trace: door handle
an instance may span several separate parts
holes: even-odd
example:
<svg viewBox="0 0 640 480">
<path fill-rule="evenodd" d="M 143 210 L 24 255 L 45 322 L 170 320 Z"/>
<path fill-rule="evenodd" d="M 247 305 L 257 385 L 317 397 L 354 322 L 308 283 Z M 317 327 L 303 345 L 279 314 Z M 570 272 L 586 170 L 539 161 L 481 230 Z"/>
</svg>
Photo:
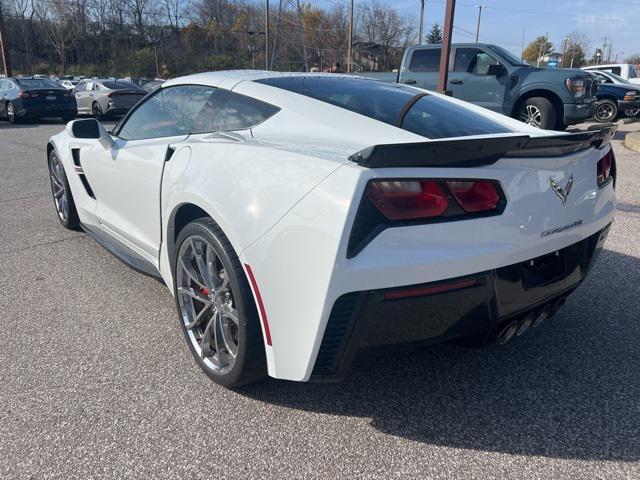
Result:
<svg viewBox="0 0 640 480">
<path fill-rule="evenodd" d="M 402 83 L 409 84 L 415 84 L 417 83 L 416 80 L 412 79 L 407 79 Z"/>
<path fill-rule="evenodd" d="M 463 81 L 458 79 L 453 79 L 455 80 L 450 80 L 449 83 L 454 84 L 463 84 Z"/>
</svg>

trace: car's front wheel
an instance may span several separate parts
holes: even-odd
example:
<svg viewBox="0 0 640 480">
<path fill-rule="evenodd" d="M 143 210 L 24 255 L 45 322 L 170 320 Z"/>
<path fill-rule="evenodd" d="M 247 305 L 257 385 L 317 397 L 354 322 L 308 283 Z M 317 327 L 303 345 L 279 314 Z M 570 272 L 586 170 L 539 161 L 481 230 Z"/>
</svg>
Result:
<svg viewBox="0 0 640 480">
<path fill-rule="evenodd" d="M 239 386 L 262 378 L 266 373 L 266 362 L 263 339 L 257 311 L 246 276 L 238 258 L 225 235 L 213 220 L 205 217 L 190 223 L 182 229 L 178 237 L 173 261 L 174 293 L 183 331 L 191 351 L 200 367 L 216 382 L 227 387 Z"/>
<path fill-rule="evenodd" d="M 594 119 L 599 122 L 609 122 L 615 120 L 618 114 L 618 107 L 616 102 L 612 100 L 608 99 L 604 99 L 599 101 L 594 114 Z"/>
<path fill-rule="evenodd" d="M 78 228 L 79 224 L 79 219 L 74 201 L 62 163 L 53 149 L 49 156 L 49 163 L 50 181 L 55 208 L 60 222 L 65 228 L 73 230 Z"/>
</svg>

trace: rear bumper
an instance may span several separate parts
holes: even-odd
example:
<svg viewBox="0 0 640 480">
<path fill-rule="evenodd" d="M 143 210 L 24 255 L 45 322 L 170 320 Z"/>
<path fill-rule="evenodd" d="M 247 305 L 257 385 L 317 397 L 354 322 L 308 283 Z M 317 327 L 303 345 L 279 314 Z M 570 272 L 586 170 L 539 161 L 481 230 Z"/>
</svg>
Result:
<svg viewBox="0 0 640 480">
<path fill-rule="evenodd" d="M 574 104 L 564 104 L 564 124 L 569 125 L 580 123 L 584 121 L 593 116 L 595 111 L 596 102 L 594 97 L 594 101 L 588 103 Z"/>
<path fill-rule="evenodd" d="M 75 116 L 77 113 L 77 106 L 75 102 L 59 103 L 49 103 L 42 101 L 27 101 L 19 99 L 13 101 L 16 111 L 16 115 L 23 119 L 45 117 L 58 117 Z"/>
<path fill-rule="evenodd" d="M 359 351 L 374 348 L 397 346 L 412 348 L 419 344 L 437 343 L 458 338 L 475 336 L 487 342 L 501 326 L 530 317 L 537 317 L 540 313 L 553 314 L 569 294 L 582 282 L 602 248 L 611 224 L 581 241 L 542 257 L 471 275 L 448 280 L 398 288 L 356 292 L 343 295 L 333 304 L 310 380 L 340 380 L 348 373 L 353 359 Z"/>
</svg>

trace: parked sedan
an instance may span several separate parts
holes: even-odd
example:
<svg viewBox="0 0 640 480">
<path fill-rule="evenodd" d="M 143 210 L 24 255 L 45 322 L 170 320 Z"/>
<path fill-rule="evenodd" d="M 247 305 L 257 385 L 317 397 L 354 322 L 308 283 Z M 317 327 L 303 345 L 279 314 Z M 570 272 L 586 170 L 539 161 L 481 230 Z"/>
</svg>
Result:
<svg viewBox="0 0 640 480">
<path fill-rule="evenodd" d="M 596 92 L 597 103 L 593 119 L 599 122 L 610 122 L 615 120 L 618 116 L 620 112 L 628 112 L 632 114 L 640 109 L 640 88 L 631 85 L 608 83 L 599 83 Z"/>
<path fill-rule="evenodd" d="M 76 99 L 78 106 L 78 113 L 92 115 L 97 119 L 101 119 L 108 116 L 125 114 L 141 99 L 148 93 L 131 82 L 120 80 L 93 80 L 85 80 L 79 83 L 74 90 Z"/>
<path fill-rule="evenodd" d="M 640 89 L 640 85 L 632 83 L 622 77 L 610 72 L 594 70 L 589 71 L 597 78 L 600 83 L 626 86 L 627 89 L 631 89 L 633 90 Z M 622 110 L 625 115 L 629 117 L 633 117 L 637 116 L 640 112 L 640 108 L 634 108 L 630 109 Z"/>
<path fill-rule="evenodd" d="M 52 117 L 61 118 L 66 122 L 71 120 L 76 116 L 77 110 L 76 101 L 72 94 L 58 83 L 47 79 L 41 79 L 20 77 L 0 80 L 0 118 L 6 118 L 12 123 L 45 117 Z"/>
<path fill-rule="evenodd" d="M 413 87 L 342 75 L 263 72 L 214 72 L 169 80 L 147 97 L 110 133 L 95 119 L 77 120 L 51 139 L 46 148 L 56 217 L 65 228 L 82 228 L 107 249 L 137 269 L 162 279 L 173 293 L 186 342 L 201 368 L 215 381 L 228 386 L 243 384 L 266 375 L 290 380 L 339 379 L 347 372 L 357 350 L 458 340 L 468 344 L 504 343 L 554 315 L 574 289 L 579 287 L 603 246 L 615 211 L 615 159 L 610 140 L 615 128 L 570 134 L 545 131 L 469 103 Z"/>
</svg>

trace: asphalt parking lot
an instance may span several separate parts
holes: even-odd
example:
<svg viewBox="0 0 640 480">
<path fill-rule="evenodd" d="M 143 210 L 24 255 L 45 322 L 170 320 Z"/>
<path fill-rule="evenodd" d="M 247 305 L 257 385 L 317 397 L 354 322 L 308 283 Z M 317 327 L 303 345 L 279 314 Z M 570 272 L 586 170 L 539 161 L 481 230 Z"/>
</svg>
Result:
<svg viewBox="0 0 640 480">
<path fill-rule="evenodd" d="M 342 384 L 302 384 L 269 380 L 232 392 L 214 384 L 198 369 L 182 337 L 172 297 L 164 285 L 131 270 L 82 233 L 65 231 L 57 221 L 52 203 L 45 159 L 46 138 L 64 128 L 59 122 L 12 126 L 0 121 L 0 478 L 338 478 L 431 478 L 640 479 L 640 155 L 622 146 L 623 131 L 640 130 L 640 123 L 623 125 L 614 144 L 618 163 L 618 212 L 609 240 L 596 268 L 553 320 L 502 347 L 477 350 L 442 344 L 409 354 L 359 361 L 352 376 Z"/>
</svg>

